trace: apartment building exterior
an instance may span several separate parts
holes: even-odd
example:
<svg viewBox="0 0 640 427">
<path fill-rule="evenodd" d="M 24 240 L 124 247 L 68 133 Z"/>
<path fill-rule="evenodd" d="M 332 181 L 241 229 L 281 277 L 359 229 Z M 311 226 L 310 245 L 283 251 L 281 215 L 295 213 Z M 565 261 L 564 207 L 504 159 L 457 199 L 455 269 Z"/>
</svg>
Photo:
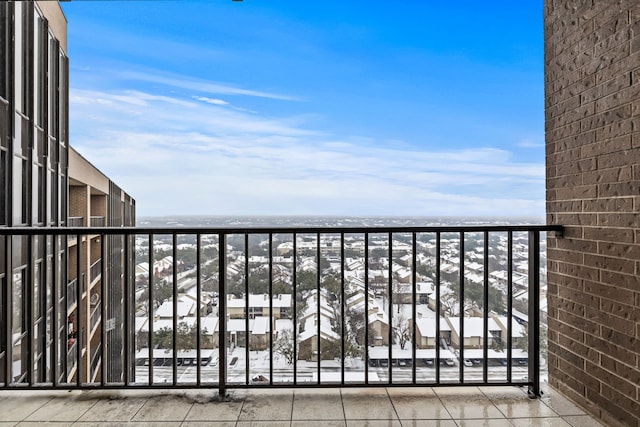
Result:
<svg viewBox="0 0 640 427">
<path fill-rule="evenodd" d="M 0 2 L 0 227 L 22 227 L 127 226 L 135 223 L 135 201 L 68 145 L 68 70 L 66 20 L 58 2 L 46 1 Z M 130 258 L 124 251 L 123 239 L 96 234 L 80 237 L 24 236 L 2 237 L 0 244 L 0 319 L 12 336 L 0 336 L 0 381 L 29 382 L 78 382 L 95 380 L 102 372 L 102 355 L 109 353 L 114 361 L 122 351 L 124 336 L 118 325 L 122 324 L 126 260 Z M 122 376 L 122 368 L 115 364 L 104 374 L 115 381 Z M 110 326 L 104 335 L 96 333 L 102 321 L 108 321 Z"/>
</svg>

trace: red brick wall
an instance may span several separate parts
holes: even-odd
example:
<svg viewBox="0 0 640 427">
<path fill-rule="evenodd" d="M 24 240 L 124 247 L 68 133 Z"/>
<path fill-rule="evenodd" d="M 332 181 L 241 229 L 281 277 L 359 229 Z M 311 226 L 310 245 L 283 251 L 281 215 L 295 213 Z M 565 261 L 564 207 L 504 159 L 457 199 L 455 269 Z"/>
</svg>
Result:
<svg viewBox="0 0 640 427">
<path fill-rule="evenodd" d="M 640 426 L 640 0 L 545 0 L 545 98 L 547 173 L 547 218 L 549 223 L 566 225 L 564 239 L 550 238 L 548 243 L 549 353 L 550 383 L 608 425 Z"/>
</svg>

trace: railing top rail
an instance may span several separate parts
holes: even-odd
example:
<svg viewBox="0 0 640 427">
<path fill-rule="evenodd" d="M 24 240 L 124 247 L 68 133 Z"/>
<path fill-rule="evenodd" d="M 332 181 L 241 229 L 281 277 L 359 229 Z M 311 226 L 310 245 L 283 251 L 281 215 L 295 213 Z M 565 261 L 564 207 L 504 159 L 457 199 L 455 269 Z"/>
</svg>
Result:
<svg viewBox="0 0 640 427">
<path fill-rule="evenodd" d="M 309 234 L 313 233 L 332 234 L 343 233 L 348 234 L 371 233 L 405 233 L 410 232 L 425 233 L 491 232 L 526 232 L 530 231 L 539 232 L 557 232 L 562 233 L 564 226 L 558 225 L 449 225 L 445 226 L 373 226 L 351 227 L 336 227 L 332 226 L 322 227 L 218 227 L 211 228 L 207 227 L 0 227 L 0 235 L 66 235 L 89 234 L 122 235 L 154 234 L 158 235 L 167 234 L 222 234 L 226 235 L 239 234 L 266 234 L 270 233 L 285 234 Z"/>
</svg>

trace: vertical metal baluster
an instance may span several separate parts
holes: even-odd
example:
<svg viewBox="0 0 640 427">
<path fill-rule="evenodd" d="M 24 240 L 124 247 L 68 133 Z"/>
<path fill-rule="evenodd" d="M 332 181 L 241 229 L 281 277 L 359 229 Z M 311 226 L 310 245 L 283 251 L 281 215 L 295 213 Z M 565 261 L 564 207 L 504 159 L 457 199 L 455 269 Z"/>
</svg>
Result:
<svg viewBox="0 0 640 427">
<path fill-rule="evenodd" d="M 488 309 L 489 301 L 489 261 L 488 263 L 489 255 L 489 233 L 485 229 L 483 237 L 484 238 L 483 247 L 484 252 L 483 257 L 483 279 L 484 283 L 483 296 L 484 303 L 483 314 L 484 318 L 483 319 L 484 342 L 483 351 L 483 359 L 488 362 L 488 343 L 490 338 L 488 325 L 489 323 L 489 307 Z M 487 383 L 488 377 L 488 370 L 487 363 L 483 363 L 483 382 Z"/>
<path fill-rule="evenodd" d="M 81 280 L 81 259 L 82 235 L 78 234 L 76 236 L 76 272 L 78 280 L 77 284 L 76 293 L 76 342 L 76 384 L 79 388 L 82 384 L 81 379 L 81 355 L 82 357 L 81 351 L 83 344 L 81 324 L 83 320 L 82 299 L 82 289 L 84 286 L 84 278 Z"/>
<path fill-rule="evenodd" d="M 59 383 L 59 378 L 58 372 L 60 360 L 58 362 L 59 342 L 59 301 L 58 294 L 60 285 L 58 272 L 61 267 L 58 261 L 59 243 L 60 235 L 53 235 L 53 245 L 52 250 L 53 254 L 52 261 L 52 317 L 51 321 L 52 349 L 50 358 L 52 377 L 52 385 L 55 389 Z M 2 301 L 7 301 L 4 295 L 2 297 Z M 8 325 L 2 318 L 4 325 Z M 5 292 L 3 288 L 0 292 Z M 8 379 L 8 372 L 6 376 Z"/>
<path fill-rule="evenodd" d="M 172 384 L 176 387 L 178 378 L 177 373 L 178 368 L 177 363 L 177 356 L 178 348 L 177 344 L 178 310 L 178 294 L 177 271 L 177 233 L 175 230 L 172 234 L 172 277 L 173 315 L 172 323 L 173 323 L 172 339 L 173 359 L 173 367 Z"/>
<path fill-rule="evenodd" d="M 130 282 L 130 261 L 129 257 L 130 251 L 130 238 L 126 235 L 121 235 L 124 242 L 124 290 L 125 311 L 124 316 L 125 322 L 125 351 L 124 355 L 125 371 L 125 385 L 129 385 L 130 381 L 135 383 L 135 376 L 131 377 L 135 372 L 131 369 L 131 355 L 135 348 L 132 341 L 132 329 L 135 330 L 135 308 L 134 289 Z"/>
<path fill-rule="evenodd" d="M 245 260 L 244 267 L 244 273 L 245 281 L 244 286 L 245 290 L 244 295 L 245 313 L 244 311 L 245 323 L 245 384 L 250 384 L 250 316 L 249 311 L 250 313 L 249 282 L 249 234 L 245 232 L 244 237 Z M 237 335 L 235 339 L 238 339 Z"/>
<path fill-rule="evenodd" d="M 340 296 L 341 304 L 341 331 L 340 335 L 341 337 L 341 384 L 344 385 L 345 383 L 345 314 L 345 263 L 344 254 L 345 256 L 344 240 L 344 231 L 340 235 L 340 244 L 341 250 L 340 254 L 341 258 L 340 286 L 341 292 Z"/>
<path fill-rule="evenodd" d="M 219 330 L 219 350 L 218 354 L 219 360 L 219 380 L 218 387 L 219 397 L 222 398 L 226 396 L 226 351 L 227 347 L 226 330 L 226 297 L 226 234 L 221 232 L 218 234 L 219 248 L 219 296 L 218 300 L 219 304 L 218 320 Z"/>
<path fill-rule="evenodd" d="M 297 385 L 297 361 L 298 357 L 297 336 L 297 325 L 298 321 L 297 312 L 297 234 L 293 233 L 292 240 L 293 238 L 293 296 L 293 311 L 292 315 L 293 321 L 293 344 L 293 381 L 294 385 Z"/>
<path fill-rule="evenodd" d="M 148 328 L 149 332 L 148 337 L 148 376 L 149 374 L 148 383 L 149 385 L 153 385 L 154 381 L 154 347 L 153 343 L 154 327 L 154 313 L 155 309 L 153 296 L 154 296 L 155 277 L 154 260 L 154 234 L 148 234 L 148 245 L 149 249 L 148 258 L 149 271 L 148 286 Z"/>
<path fill-rule="evenodd" d="M 270 354 L 269 363 L 269 384 L 273 385 L 274 381 L 273 374 L 273 364 L 274 360 L 273 347 L 273 329 L 275 326 L 273 307 L 273 297 L 274 299 L 273 290 L 273 233 L 269 233 L 269 253 L 268 258 L 269 262 L 268 266 L 269 270 L 269 316 L 268 320 L 269 324 L 269 356 Z"/>
<path fill-rule="evenodd" d="M 460 240 L 459 247 L 459 282 L 460 286 L 459 315 L 459 330 L 460 330 L 458 347 L 459 353 L 459 382 L 464 384 L 464 365 L 462 361 L 464 357 L 464 291 L 465 284 L 464 282 L 465 276 L 465 267 L 464 263 L 465 247 L 464 236 L 465 238 L 465 232 L 461 231 L 459 235 Z"/>
<path fill-rule="evenodd" d="M 368 327 L 368 313 L 369 305 L 368 307 L 369 271 L 369 265 L 368 261 L 369 255 L 369 233 L 365 231 L 364 235 L 365 239 L 364 258 L 365 259 L 364 266 L 365 271 L 364 274 L 364 282 L 365 286 L 364 293 L 364 301 L 365 305 L 364 312 L 364 346 L 365 350 L 364 354 L 365 358 L 365 384 L 368 385 L 369 383 L 368 366 L 369 368 L 369 351 L 368 338 L 369 334 Z"/>
<path fill-rule="evenodd" d="M 435 271 L 436 277 L 435 290 L 436 328 L 435 335 L 436 339 L 435 352 L 435 361 L 434 361 L 436 373 L 435 380 L 436 384 L 440 384 L 440 343 L 441 339 L 440 332 L 441 327 L 440 323 L 441 313 L 441 270 L 440 272 L 441 264 L 441 235 L 440 231 L 436 231 L 436 255 L 435 264 L 436 262 Z"/>
<path fill-rule="evenodd" d="M 528 334 L 528 348 L 529 358 L 528 365 L 529 381 L 530 383 L 528 391 L 529 396 L 533 398 L 540 397 L 540 313 L 540 236 L 538 231 L 529 231 L 529 263 L 528 267 L 529 279 L 529 293 Z"/>
<path fill-rule="evenodd" d="M 35 256 L 34 249 L 34 243 L 36 236 L 30 235 L 27 240 L 27 253 L 31 255 L 28 258 L 26 272 L 26 277 L 22 284 L 23 285 L 22 306 L 25 311 L 22 318 L 26 318 L 28 333 L 26 338 L 28 351 L 27 379 L 29 386 L 33 387 L 35 378 L 35 356 L 34 352 L 36 336 L 35 335 L 34 309 L 33 305 L 35 289 L 34 284 L 35 279 L 34 274 L 35 265 L 34 260 Z M 27 304 L 24 303 L 26 299 Z"/>
<path fill-rule="evenodd" d="M 101 281 L 101 295 L 100 299 L 101 303 L 101 317 L 100 328 L 101 341 L 100 345 L 101 359 L 101 373 L 100 384 L 104 387 L 107 382 L 107 335 L 106 331 L 107 309 L 107 301 L 105 298 L 107 294 L 106 283 L 107 273 L 106 275 L 107 270 L 106 243 L 106 235 L 101 232 L 100 237 Z"/>
<path fill-rule="evenodd" d="M 393 296 L 393 249 L 393 235 L 391 231 L 388 234 L 388 308 L 388 322 L 389 326 L 388 331 L 388 359 L 389 361 L 388 366 L 389 384 L 393 384 L 393 354 L 392 350 L 393 344 Z"/>
<path fill-rule="evenodd" d="M 196 368 L 196 385 L 201 386 L 201 362 L 202 358 L 201 337 L 201 307 L 202 301 L 201 278 L 201 233 L 197 233 L 196 236 L 196 332 L 196 359 L 197 363 Z"/>
<path fill-rule="evenodd" d="M 320 233 L 316 233 L 316 261 L 317 263 L 316 267 L 317 271 L 316 280 L 317 281 L 316 286 L 317 291 L 316 296 L 317 330 L 317 361 L 318 379 L 317 383 L 321 385 L 321 324 L 322 318 L 320 298 L 321 298 L 321 272 L 320 263 L 321 259 L 320 242 Z"/>
<path fill-rule="evenodd" d="M 411 328 L 412 332 L 411 340 L 412 346 L 412 384 L 416 384 L 417 380 L 416 373 L 416 367 L 417 363 L 416 356 L 416 330 L 417 302 L 417 252 L 417 236 L 414 231 L 412 234 L 412 297 L 412 316 L 411 320 L 412 326 Z"/>
<path fill-rule="evenodd" d="M 513 315 L 513 289 L 512 285 L 513 275 L 513 230 L 508 230 L 507 255 L 507 316 L 508 314 L 507 323 L 507 382 L 512 383 L 512 343 L 513 327 L 512 323 Z"/>
</svg>

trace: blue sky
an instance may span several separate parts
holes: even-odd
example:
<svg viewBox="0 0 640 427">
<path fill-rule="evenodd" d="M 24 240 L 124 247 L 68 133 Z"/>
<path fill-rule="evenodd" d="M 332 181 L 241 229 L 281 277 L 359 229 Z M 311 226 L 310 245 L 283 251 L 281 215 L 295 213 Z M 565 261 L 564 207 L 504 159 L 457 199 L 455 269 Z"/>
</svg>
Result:
<svg viewBox="0 0 640 427">
<path fill-rule="evenodd" d="M 136 199 L 139 216 L 186 214 L 211 215 L 375 215 L 544 216 L 544 125 L 542 1 L 426 1 L 295 1 L 276 0 L 76 1 L 61 4 L 68 20 L 70 71 L 70 144 Z"/>
</svg>

